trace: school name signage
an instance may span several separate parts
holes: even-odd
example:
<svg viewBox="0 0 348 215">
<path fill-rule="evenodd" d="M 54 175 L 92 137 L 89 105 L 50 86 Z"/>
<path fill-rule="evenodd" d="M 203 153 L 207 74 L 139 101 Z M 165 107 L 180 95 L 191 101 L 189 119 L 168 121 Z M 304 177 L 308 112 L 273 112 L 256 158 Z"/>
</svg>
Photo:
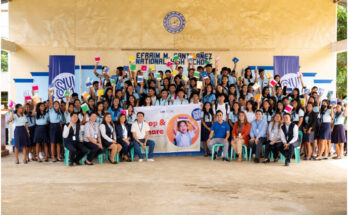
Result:
<svg viewBox="0 0 348 215">
<path fill-rule="evenodd" d="M 169 55 L 169 53 L 165 52 L 137 52 L 136 55 L 136 64 L 157 64 L 155 65 L 161 64 L 165 65 L 168 61 L 173 61 L 173 56 L 178 56 L 179 58 L 179 64 L 187 64 L 188 62 L 188 58 L 191 54 L 192 55 L 194 56 L 193 60 L 193 64 L 198 65 L 204 65 L 207 61 L 212 62 L 213 57 L 212 53 L 201 52 L 195 53 L 182 53 L 184 52 L 177 53 L 173 53 L 173 55 Z"/>
</svg>

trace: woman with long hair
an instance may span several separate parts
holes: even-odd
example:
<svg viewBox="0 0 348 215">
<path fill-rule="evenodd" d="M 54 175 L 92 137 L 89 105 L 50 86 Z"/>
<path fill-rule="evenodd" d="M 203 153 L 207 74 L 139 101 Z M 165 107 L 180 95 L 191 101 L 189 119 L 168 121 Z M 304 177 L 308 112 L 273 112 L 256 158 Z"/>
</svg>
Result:
<svg viewBox="0 0 348 215">
<path fill-rule="evenodd" d="M 122 152 L 122 156 L 123 160 L 128 161 L 130 161 L 129 157 L 129 152 L 130 150 L 133 146 L 131 128 L 132 124 L 127 123 L 126 115 L 122 113 L 119 117 L 116 126 L 117 142 L 121 144 L 123 149 Z"/>
<path fill-rule="evenodd" d="M 234 123 L 232 135 L 233 136 L 232 139 L 231 143 L 233 148 L 238 156 L 238 160 L 236 161 L 240 162 L 243 160 L 242 151 L 242 147 L 244 143 L 247 147 L 249 143 L 249 135 L 251 127 L 250 123 L 248 121 L 245 113 L 243 112 L 239 112 L 238 117 L 238 121 Z"/>
<path fill-rule="evenodd" d="M 280 113 L 276 113 L 273 118 L 272 122 L 270 123 L 268 127 L 268 131 L 267 140 L 265 148 L 265 156 L 264 154 L 265 159 L 262 163 L 270 163 L 269 154 L 271 150 L 273 153 L 274 158 L 274 162 L 278 162 L 278 155 L 283 144 L 281 140 L 281 132 L 282 118 L 282 114 Z"/>
</svg>

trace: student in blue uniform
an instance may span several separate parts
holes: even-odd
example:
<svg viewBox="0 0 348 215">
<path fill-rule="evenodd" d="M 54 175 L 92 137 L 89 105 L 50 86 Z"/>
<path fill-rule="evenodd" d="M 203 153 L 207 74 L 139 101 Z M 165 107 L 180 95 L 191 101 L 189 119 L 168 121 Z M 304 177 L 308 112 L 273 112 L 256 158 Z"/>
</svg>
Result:
<svg viewBox="0 0 348 215">
<path fill-rule="evenodd" d="M 341 159 L 344 150 L 343 147 L 344 142 L 346 142 L 346 136 L 344 126 L 344 122 L 347 115 L 347 104 L 344 104 L 344 111 L 342 105 L 339 101 L 339 103 L 337 103 L 336 109 L 334 112 L 335 105 L 332 105 L 331 110 L 331 117 L 333 118 L 333 122 L 334 126 L 332 134 L 332 143 L 335 144 L 336 153 L 337 155 L 333 158 L 336 159 Z"/>
<path fill-rule="evenodd" d="M 62 114 L 60 110 L 60 105 L 58 101 L 52 101 L 52 94 L 50 90 L 49 95 L 49 112 L 48 110 L 49 115 L 49 119 L 50 123 L 49 128 L 49 134 L 51 146 L 51 154 L 52 162 L 61 161 L 63 161 L 60 157 L 62 138 L 62 128 L 61 126 Z"/>
<path fill-rule="evenodd" d="M 16 164 L 19 164 L 19 148 L 22 147 L 23 151 L 23 161 L 26 165 L 28 162 L 28 147 L 30 146 L 30 142 L 29 135 L 30 135 L 27 123 L 27 119 L 25 115 L 24 114 L 23 107 L 21 104 L 17 104 L 15 108 L 17 109 L 14 112 L 12 107 L 11 109 L 11 120 L 14 124 L 15 127 L 14 134 L 15 150 Z"/>
<path fill-rule="evenodd" d="M 79 120 L 78 115 L 78 113 L 74 112 L 72 112 L 69 120 L 69 124 L 64 125 L 63 133 L 64 143 L 65 147 L 69 150 L 69 166 L 73 166 L 73 164 L 80 165 L 79 161 L 88 153 L 88 149 L 86 148 L 82 142 L 83 140 L 80 124 L 78 121 Z"/>
<path fill-rule="evenodd" d="M 46 112 L 45 104 L 41 102 L 37 104 L 35 103 L 34 102 L 34 107 L 33 114 L 35 117 L 36 122 L 36 126 L 34 138 L 34 142 L 36 143 L 36 147 L 37 161 L 41 163 L 41 159 L 39 155 L 39 154 L 42 150 L 43 145 L 45 149 L 45 161 L 48 162 L 48 157 L 49 153 L 48 146 L 49 141 L 48 130 L 48 124 L 49 116 L 48 112 Z"/>
<path fill-rule="evenodd" d="M 328 104 L 327 100 L 323 100 L 322 102 L 320 114 L 320 125 L 318 135 L 319 142 L 318 147 L 318 152 L 317 156 L 315 160 L 318 160 L 327 159 L 328 153 L 331 147 L 330 145 L 331 137 L 331 119 L 332 121 L 331 115 L 331 111 L 328 105 Z M 322 156 L 324 152 L 324 157 L 322 157 Z"/>
<path fill-rule="evenodd" d="M 116 127 L 117 142 L 121 144 L 122 146 L 122 156 L 123 160 L 128 161 L 130 161 L 128 157 L 129 153 L 129 151 L 133 146 L 134 145 L 133 143 L 131 130 L 132 124 L 127 122 L 126 115 L 124 114 L 120 114 L 120 115 L 117 122 Z"/>
<path fill-rule="evenodd" d="M 27 123 L 30 135 L 30 145 L 28 148 L 28 161 L 30 161 L 30 159 L 34 161 L 36 161 L 35 150 L 34 133 L 35 135 L 35 118 L 33 114 L 32 115 L 31 104 L 27 103 L 26 102 L 24 110 L 24 114 L 27 118 Z"/>
<path fill-rule="evenodd" d="M 201 124 L 202 122 L 201 129 L 202 127 L 201 134 L 201 141 L 203 142 L 204 152 L 204 156 L 206 157 L 208 156 L 207 143 L 211 129 L 212 124 L 214 121 L 214 115 L 212 107 L 212 105 L 210 102 L 206 102 L 204 105 L 202 113 L 202 117 Z"/>
</svg>

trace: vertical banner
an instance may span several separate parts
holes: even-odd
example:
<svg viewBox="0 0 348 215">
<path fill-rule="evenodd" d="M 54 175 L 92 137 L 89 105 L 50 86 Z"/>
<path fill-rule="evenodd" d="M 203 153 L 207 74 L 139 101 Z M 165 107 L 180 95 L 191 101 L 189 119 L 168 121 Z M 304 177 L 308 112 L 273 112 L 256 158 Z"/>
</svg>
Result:
<svg viewBox="0 0 348 215">
<path fill-rule="evenodd" d="M 59 55 L 50 55 L 49 60 L 49 85 L 54 84 L 55 87 L 53 96 L 56 98 L 63 98 L 65 90 L 71 90 L 71 92 L 75 92 L 75 56 Z"/>
<path fill-rule="evenodd" d="M 179 152 L 185 152 L 200 151 L 201 112 L 201 108 L 199 104 L 191 104 L 187 105 L 156 106 L 146 107 L 135 107 L 135 112 L 143 112 L 145 121 L 149 123 L 150 131 L 149 139 L 153 140 L 156 144 L 154 152 L 158 153 Z"/>
<path fill-rule="evenodd" d="M 280 82 L 282 86 L 286 86 L 293 89 L 297 88 L 301 89 L 301 85 L 300 80 L 298 76 L 299 68 L 299 56 L 274 56 L 274 60 L 273 62 L 275 75 L 279 75 L 280 77 Z"/>
</svg>

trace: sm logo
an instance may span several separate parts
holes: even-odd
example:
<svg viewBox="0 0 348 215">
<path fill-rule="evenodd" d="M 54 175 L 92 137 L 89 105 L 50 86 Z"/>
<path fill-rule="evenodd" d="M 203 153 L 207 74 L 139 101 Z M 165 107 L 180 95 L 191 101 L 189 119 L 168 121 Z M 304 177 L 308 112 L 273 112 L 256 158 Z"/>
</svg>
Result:
<svg viewBox="0 0 348 215">
<path fill-rule="evenodd" d="M 62 73 L 58 75 L 57 75 L 52 82 L 53 83 L 55 84 L 54 92 L 53 96 L 60 99 L 64 97 L 64 92 L 67 90 L 71 90 L 71 94 L 72 93 L 74 92 L 75 84 L 75 79 L 74 74 L 70 73 Z"/>
</svg>

